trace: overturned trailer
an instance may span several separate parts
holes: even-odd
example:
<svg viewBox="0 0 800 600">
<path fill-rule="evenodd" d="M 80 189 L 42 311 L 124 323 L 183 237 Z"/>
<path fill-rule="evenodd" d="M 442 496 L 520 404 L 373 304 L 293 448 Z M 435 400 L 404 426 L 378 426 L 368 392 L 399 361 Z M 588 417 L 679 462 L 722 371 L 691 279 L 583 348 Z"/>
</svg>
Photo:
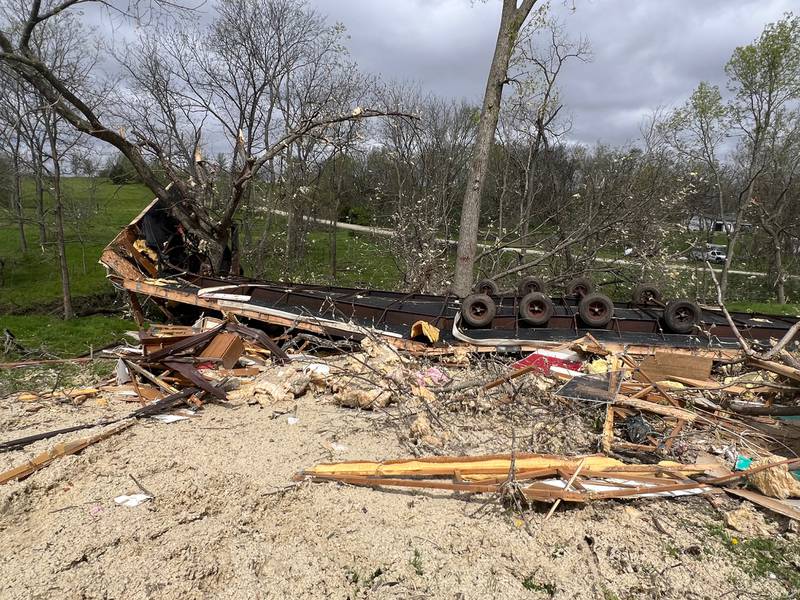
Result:
<svg viewBox="0 0 800 600">
<path fill-rule="evenodd" d="M 175 304 L 221 314 L 232 314 L 255 323 L 337 337 L 358 339 L 376 333 L 397 347 L 430 352 L 430 345 L 466 344 L 477 348 L 514 350 L 555 346 L 589 333 L 604 345 L 621 345 L 633 352 L 664 346 L 724 354 L 739 348 L 734 333 L 722 311 L 699 307 L 686 299 L 662 304 L 658 291 L 651 286 L 637 286 L 632 302 L 611 302 L 607 297 L 592 292 L 590 282 L 582 278 L 571 283 L 561 296 L 545 295 L 543 285 L 534 278 L 525 278 L 516 291 L 501 294 L 492 282 L 480 282 L 474 294 L 462 300 L 452 295 L 435 295 L 253 280 L 242 276 L 216 276 L 207 271 L 200 248 L 194 247 L 165 209 L 155 200 L 113 239 L 102 254 L 100 262 L 106 266 L 111 283 L 128 293 L 135 317 L 142 319 L 139 296 L 151 297 L 169 317 Z M 782 337 L 798 319 L 734 312 L 734 324 L 746 339 L 757 342 Z M 441 331 L 441 336 L 420 335 L 414 323 L 424 322 Z"/>
</svg>

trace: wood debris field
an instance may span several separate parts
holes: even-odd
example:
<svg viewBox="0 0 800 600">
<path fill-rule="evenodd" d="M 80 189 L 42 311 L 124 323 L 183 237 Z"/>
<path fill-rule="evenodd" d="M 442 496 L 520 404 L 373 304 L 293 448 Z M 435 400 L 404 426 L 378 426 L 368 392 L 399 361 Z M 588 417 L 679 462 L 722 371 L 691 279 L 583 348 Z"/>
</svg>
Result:
<svg viewBox="0 0 800 600">
<path fill-rule="evenodd" d="M 68 597 L 333 597 L 686 598 L 790 596 L 798 590 L 798 429 L 787 414 L 797 414 L 795 373 L 779 362 L 702 358 L 663 349 L 646 356 L 609 349 L 590 336 L 545 351 L 508 355 L 452 347 L 428 353 L 402 351 L 365 332 L 360 344 L 305 334 L 275 338 L 235 322 L 204 318 L 191 327 L 155 326 L 137 333 L 137 343 L 96 354 L 116 367 L 107 380 L 78 380 L 70 387 L 18 392 L 0 401 L 0 530 L 4 539 L 0 585 L 3 599 L 59 594 Z M 43 369 L 53 365 L 14 365 L 3 370 Z"/>
</svg>

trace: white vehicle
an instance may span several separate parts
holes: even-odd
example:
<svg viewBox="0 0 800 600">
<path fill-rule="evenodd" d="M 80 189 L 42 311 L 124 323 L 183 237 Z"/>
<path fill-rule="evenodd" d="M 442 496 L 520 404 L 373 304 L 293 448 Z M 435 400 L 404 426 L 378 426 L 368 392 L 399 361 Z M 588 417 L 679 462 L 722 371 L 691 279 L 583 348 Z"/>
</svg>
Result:
<svg viewBox="0 0 800 600">
<path fill-rule="evenodd" d="M 706 252 L 706 258 L 709 262 L 720 263 L 724 263 L 727 257 L 726 251 L 722 250 L 714 249 Z"/>
<path fill-rule="evenodd" d="M 690 253 L 690 258 L 695 259 L 693 260 L 708 261 L 714 263 L 724 263 L 726 259 L 727 255 L 725 250 L 715 248 L 703 250 L 695 248 Z"/>
</svg>

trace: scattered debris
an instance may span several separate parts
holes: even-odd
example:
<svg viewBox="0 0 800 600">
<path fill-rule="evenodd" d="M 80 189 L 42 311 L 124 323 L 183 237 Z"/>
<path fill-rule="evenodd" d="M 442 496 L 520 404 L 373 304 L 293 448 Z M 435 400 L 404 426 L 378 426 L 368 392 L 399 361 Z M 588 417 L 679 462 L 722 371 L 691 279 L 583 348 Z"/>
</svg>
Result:
<svg viewBox="0 0 800 600">
<path fill-rule="evenodd" d="M 37 455 L 26 463 L 0 474 L 0 485 L 12 480 L 25 478 L 40 469 L 48 465 L 58 458 L 77 453 L 89 446 L 110 437 L 131 426 L 134 422 L 129 420 L 118 424 L 113 427 L 95 435 L 68 442 L 59 443 L 50 450 Z"/>
<path fill-rule="evenodd" d="M 122 506 L 133 508 L 138 506 L 143 503 L 152 499 L 152 496 L 142 493 L 126 495 L 121 495 L 114 498 L 115 503 Z"/>
<path fill-rule="evenodd" d="M 752 463 L 752 467 L 756 467 L 764 465 L 779 465 L 774 468 L 764 470 L 751 476 L 749 480 L 756 489 L 767 496 L 779 499 L 786 499 L 792 497 L 800 497 L 800 481 L 796 480 L 791 474 L 783 458 L 778 456 L 768 456 Z"/>
<path fill-rule="evenodd" d="M 749 536 L 757 537 L 759 536 L 768 537 L 772 533 L 766 525 L 762 516 L 747 505 L 744 505 L 736 509 L 727 512 L 723 515 L 725 524 L 729 528 Z"/>
<path fill-rule="evenodd" d="M 153 326 L 136 334 L 140 344 L 98 352 L 97 360 L 116 360 L 113 377 L 95 385 L 18 394 L 15 400 L 29 404 L 79 404 L 89 399 L 133 401 L 141 405 L 123 416 L 21 437 L 0 443 L 0 450 L 19 450 L 29 444 L 92 427 L 110 428 L 94 436 L 61 444 L 0 476 L 0 483 L 25 477 L 65 454 L 74 453 L 147 417 L 162 423 L 187 421 L 208 402 L 227 404 L 232 401 L 269 408 L 268 419 L 284 418 L 289 426 L 299 425 L 298 402 L 316 397 L 342 409 L 361 409 L 391 421 L 406 445 L 418 458 L 379 462 L 349 462 L 318 465 L 296 475 L 298 480 L 337 481 L 358 486 L 448 490 L 471 494 L 490 494 L 528 504 L 571 502 L 583 503 L 606 499 L 663 498 L 724 492 L 771 511 L 797 520 L 800 511 L 785 499 L 800 496 L 800 483 L 791 472 L 800 465 L 800 426 L 783 416 L 800 413 L 798 375 L 792 367 L 757 359 L 737 360 L 730 352 L 715 355 L 661 348 L 632 351 L 589 334 L 545 349 L 494 346 L 494 355 L 471 345 L 444 346 L 434 322 L 416 321 L 411 336 L 425 345 L 404 346 L 391 337 L 350 323 L 333 336 L 327 326 L 313 332 L 290 325 L 270 333 L 242 324 L 230 313 L 222 319 L 203 316 L 191 326 Z M 455 415 L 508 414 L 512 441 L 515 410 L 534 436 L 582 435 L 604 454 L 459 454 L 466 428 L 453 425 Z M 726 523 L 734 530 L 764 533 L 751 522 L 752 510 L 727 510 Z M 563 419 L 570 415 L 590 414 L 601 430 L 567 433 Z M 133 507 L 153 498 L 144 490 L 115 498 L 117 504 Z M 202 294 L 221 303 L 236 302 L 237 290 L 215 288 Z M 344 443 L 326 441 L 323 445 L 332 455 L 348 450 Z M 562 425 L 545 422 L 555 406 L 562 416 Z"/>
<path fill-rule="evenodd" d="M 75 453 L 132 425 L 145 416 L 166 424 L 188 419 L 188 415 L 169 412 L 183 404 L 196 410 L 209 400 L 226 401 L 228 392 L 237 386 L 236 374 L 253 376 L 258 370 L 238 370 L 234 368 L 239 361 L 248 358 L 247 349 L 257 349 L 259 357 L 267 356 L 277 363 L 285 363 L 290 358 L 264 332 L 232 322 L 206 318 L 197 322 L 194 327 L 158 326 L 138 333 L 140 347 L 120 347 L 97 354 L 96 360 L 110 359 L 116 361 L 114 376 L 103 384 L 93 387 L 80 387 L 33 393 L 19 393 L 16 400 L 28 403 L 67 403 L 77 405 L 103 394 L 140 402 L 142 406 L 124 416 L 38 433 L 0 442 L 0 451 L 16 450 L 39 441 L 90 428 L 112 427 L 94 436 L 59 443 L 54 448 L 35 457 L 28 462 L 0 475 L 0 484 L 16 479 L 20 479 L 49 464 L 57 457 Z M 302 374 L 289 383 L 290 388 L 297 396 L 303 393 L 311 377 Z"/>
</svg>

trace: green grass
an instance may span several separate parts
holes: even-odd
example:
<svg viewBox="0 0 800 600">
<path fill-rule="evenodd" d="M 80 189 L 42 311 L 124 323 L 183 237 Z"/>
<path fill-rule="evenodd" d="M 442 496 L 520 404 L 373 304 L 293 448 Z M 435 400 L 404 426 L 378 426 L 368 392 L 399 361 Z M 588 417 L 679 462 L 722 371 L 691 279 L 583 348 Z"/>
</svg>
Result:
<svg viewBox="0 0 800 600">
<path fill-rule="evenodd" d="M 67 213 L 65 233 L 72 294 L 74 298 L 93 295 L 111 291 L 105 279 L 105 270 L 98 262 L 101 251 L 123 226 L 132 220 L 150 200 L 152 195 L 143 185 L 136 184 L 117 186 L 105 180 L 95 180 L 94 185 L 88 178 L 76 177 L 62 180 Z M 56 249 L 53 240 L 52 199 L 45 193 L 49 239 L 45 245 L 40 245 L 37 224 L 29 223 L 25 228 L 29 248 L 26 254 L 21 254 L 17 226 L 7 220 L 0 222 L 0 258 L 4 262 L 0 290 L 0 312 L 17 312 L 33 309 L 42 304 L 58 302 L 61 296 L 61 286 Z M 23 200 L 27 217 L 34 221 L 36 213 L 33 182 L 25 179 L 23 189 Z"/>
<path fill-rule="evenodd" d="M 422 576 L 424 574 L 423 565 L 422 555 L 418 548 L 414 548 L 413 552 L 413 556 L 409 562 L 414 571 L 418 576 Z"/>
<path fill-rule="evenodd" d="M 330 272 L 331 256 L 330 234 L 326 231 L 311 231 L 308 235 L 308 246 L 306 256 L 287 273 L 283 260 L 273 260 L 261 266 L 245 263 L 246 273 L 260 273 L 262 278 L 277 280 L 288 280 L 310 283 L 326 283 L 349 287 L 361 287 L 383 289 L 396 289 L 401 283 L 401 274 L 392 255 L 387 238 L 338 229 L 336 236 L 336 249 L 337 265 L 335 278 Z M 270 235 L 275 245 L 281 249 L 285 243 L 285 223 L 277 220 L 273 225 Z"/>
<path fill-rule="evenodd" d="M 751 312 L 779 316 L 800 316 L 800 304 L 782 304 L 784 305 L 762 302 L 751 302 L 741 301 L 739 302 L 733 302 L 727 305 L 727 308 L 732 311 Z"/>
<path fill-rule="evenodd" d="M 84 317 L 66 321 L 54 316 L 34 315 L 0 317 L 0 331 L 7 328 L 15 335 L 17 342 L 27 350 L 43 356 L 70 357 L 88 353 L 93 349 L 97 349 L 115 341 L 122 340 L 125 331 L 137 329 L 134 323 L 120 318 L 100 316 Z M 4 360 L 12 360 L 18 356 L 5 356 Z"/>
<path fill-rule="evenodd" d="M 707 527 L 710 534 L 720 540 L 725 548 L 738 563 L 743 572 L 747 573 L 753 577 L 762 578 L 773 576 L 787 587 L 792 593 L 791 598 L 800 588 L 800 570 L 797 566 L 800 562 L 800 542 L 795 540 L 789 541 L 779 538 L 768 538 L 756 537 L 748 539 L 743 539 L 737 535 L 730 532 L 721 524 L 712 524 Z"/>
<path fill-rule="evenodd" d="M 538 582 L 534 577 L 535 574 L 531 574 L 522 580 L 522 585 L 526 590 L 536 592 L 544 593 L 552 597 L 557 592 L 557 588 L 555 584 L 547 582 L 545 583 Z"/>
<path fill-rule="evenodd" d="M 46 190 L 44 198 L 49 239 L 44 245 L 40 244 L 36 215 L 33 180 L 24 180 L 23 185 L 23 201 L 27 218 L 31 221 L 25 228 L 29 250 L 24 255 L 20 250 L 18 228 L 6 217 L 0 224 L 0 258 L 3 262 L 0 293 L 0 330 L 9 328 L 22 346 L 40 356 L 71 357 L 89 352 L 90 347 L 97 348 L 120 338 L 122 332 L 136 327 L 130 322 L 112 317 L 91 316 L 65 322 L 58 318 L 61 296 L 61 284 L 56 250 L 53 237 L 53 202 Z M 62 184 L 67 212 L 66 223 L 67 252 L 73 303 L 80 308 L 83 299 L 113 292 L 105 277 L 105 269 L 97 263 L 102 249 L 150 200 L 152 194 L 142 185 L 117 186 L 108 181 L 76 177 L 64 179 Z M 18 356 L 3 356 L 2 360 L 12 360 Z"/>
</svg>

